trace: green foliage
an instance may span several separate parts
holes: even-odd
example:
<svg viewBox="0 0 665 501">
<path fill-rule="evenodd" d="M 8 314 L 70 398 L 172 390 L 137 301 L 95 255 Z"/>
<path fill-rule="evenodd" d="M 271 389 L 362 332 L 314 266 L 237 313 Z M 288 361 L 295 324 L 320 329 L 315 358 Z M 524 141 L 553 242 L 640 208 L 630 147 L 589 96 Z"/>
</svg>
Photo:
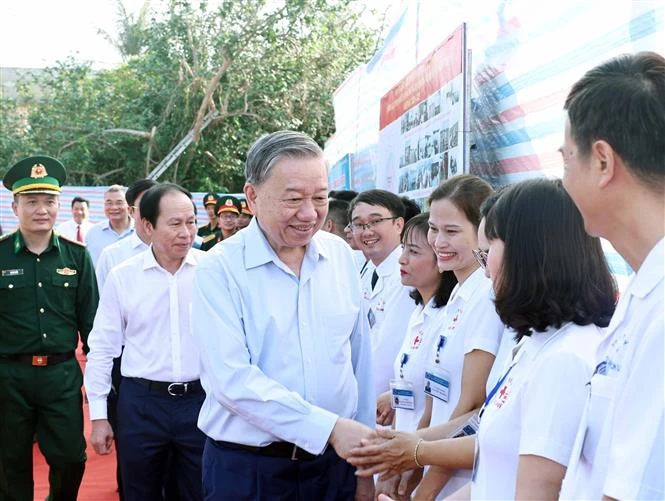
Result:
<svg viewBox="0 0 665 501">
<path fill-rule="evenodd" d="M 21 88 L 20 102 L 27 111 L 27 124 L 22 127 L 17 103 L 2 103 L 0 151 L 8 161 L 36 151 L 60 157 L 68 168 L 70 184 L 101 185 L 115 183 L 128 184 L 146 175 L 210 111 L 218 117 L 161 178 L 177 182 L 195 191 L 238 191 L 242 189 L 244 157 L 251 143 L 263 133 L 286 128 L 305 131 L 322 144 L 333 132 L 332 92 L 353 68 L 369 59 L 377 42 L 377 31 L 360 24 L 362 2 L 355 0 L 284 0 L 280 2 L 260 0 L 222 0 L 210 8 L 206 1 L 170 0 L 165 18 L 154 18 L 141 32 L 140 48 L 117 69 L 95 72 L 89 64 L 67 59 L 38 77 L 42 98 L 36 97 L 28 81 Z"/>
</svg>

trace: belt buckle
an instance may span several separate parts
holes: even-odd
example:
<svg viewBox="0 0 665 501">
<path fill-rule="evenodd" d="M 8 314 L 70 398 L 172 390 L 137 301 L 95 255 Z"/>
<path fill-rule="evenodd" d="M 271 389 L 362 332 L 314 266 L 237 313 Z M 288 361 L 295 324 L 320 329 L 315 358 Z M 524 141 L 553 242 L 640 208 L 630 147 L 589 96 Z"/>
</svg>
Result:
<svg viewBox="0 0 665 501">
<path fill-rule="evenodd" d="M 189 383 L 172 383 L 168 385 L 167 390 L 168 394 L 172 396 L 179 396 L 177 397 L 184 396 L 188 391 Z M 176 390 L 177 387 L 181 390 Z"/>
<path fill-rule="evenodd" d="M 299 459 L 297 456 L 298 446 L 294 444 L 293 447 L 292 454 L 290 459 L 294 461 L 300 460 Z"/>
<path fill-rule="evenodd" d="M 45 355 L 33 355 L 32 357 L 32 361 L 31 365 L 34 366 L 47 366 L 48 364 L 48 359 L 49 357 Z"/>
</svg>

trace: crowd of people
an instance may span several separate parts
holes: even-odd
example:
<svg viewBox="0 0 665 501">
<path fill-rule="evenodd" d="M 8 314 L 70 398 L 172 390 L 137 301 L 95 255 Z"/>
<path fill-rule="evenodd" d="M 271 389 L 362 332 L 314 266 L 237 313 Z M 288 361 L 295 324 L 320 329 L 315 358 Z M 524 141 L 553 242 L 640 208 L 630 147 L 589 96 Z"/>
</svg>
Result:
<svg viewBox="0 0 665 501">
<path fill-rule="evenodd" d="M 17 162 L 2 179 L 11 192 L 19 229 L 0 237 L 0 500 L 33 500 L 32 452 L 35 439 L 48 463 L 51 501 L 77 500 L 86 461 L 82 385 L 89 407 L 91 446 L 101 456 L 116 450 L 119 497 L 124 500 L 204 500 L 665 499 L 664 433 L 665 58 L 653 52 L 619 56 L 590 70 L 572 88 L 565 102 L 566 120 L 562 146 L 563 180 L 535 178 L 495 190 L 478 176 L 463 174 L 443 180 L 430 194 L 426 213 L 411 200 L 382 189 L 329 191 L 323 151 L 310 136 L 289 130 L 260 136 L 246 155 L 244 199 L 209 192 L 202 200 L 210 222 L 199 227 L 191 193 L 179 185 L 142 179 L 127 187 L 112 185 L 104 195 L 105 222 L 93 225 L 88 222 L 89 201 L 77 196 L 71 201 L 72 220 L 55 227 L 66 171 L 59 159 L 36 155 Z M 636 273 L 619 297 L 599 238 L 608 239 Z M 74 353 L 80 341 L 87 358 L 84 375 Z"/>
</svg>

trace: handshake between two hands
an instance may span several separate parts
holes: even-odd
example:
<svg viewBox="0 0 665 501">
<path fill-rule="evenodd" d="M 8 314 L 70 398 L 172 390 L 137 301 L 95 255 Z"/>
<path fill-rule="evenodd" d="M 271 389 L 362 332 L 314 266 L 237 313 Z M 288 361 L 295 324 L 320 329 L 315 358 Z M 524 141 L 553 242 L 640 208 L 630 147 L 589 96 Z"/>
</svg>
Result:
<svg viewBox="0 0 665 501">
<path fill-rule="evenodd" d="M 358 422 L 348 419 L 340 418 L 333 429 L 330 438 L 330 443 L 339 455 L 357 468 L 357 476 L 362 477 L 371 477 L 375 474 L 382 473 L 381 478 L 386 479 L 417 467 L 413 454 L 419 438 L 415 434 L 400 432 L 390 429 L 380 429 L 374 430 Z"/>
</svg>

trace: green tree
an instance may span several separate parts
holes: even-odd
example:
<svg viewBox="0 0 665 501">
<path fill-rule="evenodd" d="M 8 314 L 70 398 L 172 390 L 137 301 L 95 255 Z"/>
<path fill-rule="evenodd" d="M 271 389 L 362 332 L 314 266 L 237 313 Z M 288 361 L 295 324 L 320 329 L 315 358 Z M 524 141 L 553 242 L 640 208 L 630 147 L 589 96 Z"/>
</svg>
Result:
<svg viewBox="0 0 665 501">
<path fill-rule="evenodd" d="M 243 181 L 242 168 L 249 145 L 262 133 L 289 127 L 306 132 L 322 144 L 333 133 L 332 93 L 354 67 L 368 60 L 376 46 L 378 29 L 369 29 L 361 20 L 363 4 L 357 0 L 283 0 L 279 3 L 262 0 L 223 0 L 212 8 L 204 1 L 170 0 L 166 16 L 153 18 L 142 34 L 143 50 L 116 69 L 94 72 L 89 64 L 68 60 L 47 71 L 39 80 L 46 97 L 37 100 L 26 85 L 21 96 L 28 108 L 28 127 L 20 136 L 23 153 L 36 150 L 61 156 L 70 170 L 70 184 L 93 184 L 128 183 L 147 174 L 194 126 L 196 140 L 161 179 L 175 181 L 193 190 L 240 191 Z M 202 134 L 198 133 L 204 117 L 212 113 L 216 119 Z M 15 156 L 17 150 L 6 149 L 0 142 L 4 155 Z"/>
</svg>

